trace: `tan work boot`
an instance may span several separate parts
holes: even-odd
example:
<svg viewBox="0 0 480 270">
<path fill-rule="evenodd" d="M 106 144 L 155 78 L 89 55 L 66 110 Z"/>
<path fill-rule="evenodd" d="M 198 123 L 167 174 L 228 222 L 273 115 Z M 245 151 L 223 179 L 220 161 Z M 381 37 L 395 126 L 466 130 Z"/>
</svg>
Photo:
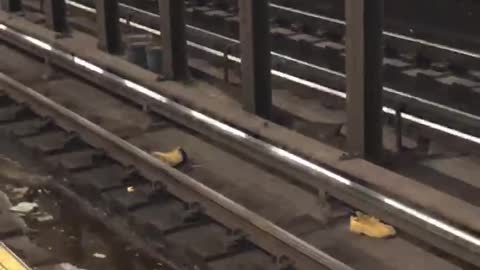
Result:
<svg viewBox="0 0 480 270">
<path fill-rule="evenodd" d="M 356 216 L 350 216 L 350 231 L 357 234 L 362 234 L 374 238 L 385 238 L 395 236 L 396 232 L 395 228 L 391 226 L 381 222 L 381 221 L 374 217 L 363 214 L 357 211 Z"/>
</svg>

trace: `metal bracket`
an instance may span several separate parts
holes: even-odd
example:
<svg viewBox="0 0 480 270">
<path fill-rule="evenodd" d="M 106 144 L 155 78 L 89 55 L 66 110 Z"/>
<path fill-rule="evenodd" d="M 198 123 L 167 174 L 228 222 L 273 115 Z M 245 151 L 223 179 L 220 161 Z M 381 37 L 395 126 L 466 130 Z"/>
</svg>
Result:
<svg viewBox="0 0 480 270">
<path fill-rule="evenodd" d="M 403 132 L 403 124 L 402 113 L 406 110 L 406 106 L 402 104 L 395 112 L 395 125 L 396 143 L 397 151 L 400 153 L 404 151 L 405 149 L 403 145 L 403 136 L 402 138 Z"/>
<path fill-rule="evenodd" d="M 276 270 L 295 270 L 295 262 L 286 256 L 282 255 L 282 256 L 275 258 L 276 266 Z"/>
<path fill-rule="evenodd" d="M 146 102 L 142 104 L 142 112 L 146 113 L 150 112 L 149 105 L 149 104 L 150 103 Z"/>
<path fill-rule="evenodd" d="M 200 220 L 203 215 L 204 210 L 200 203 L 196 202 L 193 202 L 188 204 L 184 212 L 182 213 L 183 219 L 185 223 L 189 223 L 194 222 Z"/>
<path fill-rule="evenodd" d="M 48 81 L 52 79 L 54 75 L 54 70 L 50 62 L 50 57 L 46 55 L 45 57 L 44 55 L 44 64 L 45 72 L 42 74 L 41 78 L 44 80 Z"/>
<path fill-rule="evenodd" d="M 247 235 L 244 231 L 237 229 L 234 230 L 229 230 L 227 234 L 227 236 L 225 240 L 225 250 L 228 251 L 235 250 L 244 246 L 248 243 L 246 239 Z"/>
<path fill-rule="evenodd" d="M 362 155 L 358 153 L 344 153 L 340 156 L 339 160 L 342 161 L 346 161 L 356 159 L 362 158 Z"/>
<path fill-rule="evenodd" d="M 230 44 L 225 47 L 223 52 L 224 54 L 224 82 L 228 84 L 229 84 L 229 71 L 230 63 L 229 58 L 228 58 L 232 51 L 237 45 L 238 44 L 232 43 L 234 44 Z"/>
</svg>

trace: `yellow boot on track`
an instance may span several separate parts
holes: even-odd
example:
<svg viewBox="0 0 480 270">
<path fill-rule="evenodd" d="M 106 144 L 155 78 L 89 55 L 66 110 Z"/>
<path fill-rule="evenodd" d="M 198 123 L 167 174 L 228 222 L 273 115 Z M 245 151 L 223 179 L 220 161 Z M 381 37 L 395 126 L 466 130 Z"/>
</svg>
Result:
<svg viewBox="0 0 480 270">
<path fill-rule="evenodd" d="M 350 216 L 350 231 L 357 234 L 362 234 L 374 238 L 379 238 L 381 239 L 391 237 L 397 234 L 395 228 L 387 224 L 383 223 L 375 217 L 369 216 L 357 211 L 356 216 Z"/>
<path fill-rule="evenodd" d="M 187 161 L 187 157 L 186 153 L 182 148 L 178 147 L 168 152 L 154 152 L 150 153 L 156 158 L 164 162 L 173 167 L 175 167 L 185 163 Z"/>
</svg>

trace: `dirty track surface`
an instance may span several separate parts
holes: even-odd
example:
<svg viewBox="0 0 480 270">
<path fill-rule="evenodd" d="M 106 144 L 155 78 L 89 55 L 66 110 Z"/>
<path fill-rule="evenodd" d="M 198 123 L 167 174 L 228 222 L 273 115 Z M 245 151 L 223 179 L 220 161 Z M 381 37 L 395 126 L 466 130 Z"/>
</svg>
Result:
<svg viewBox="0 0 480 270">
<path fill-rule="evenodd" d="M 43 170 L 38 166 L 38 162 L 21 153 L 18 148 L 2 140 L 0 144 L 0 240 L 4 243 L 31 268 L 45 270 L 80 270 L 84 269 L 97 270 L 133 269 L 137 270 L 158 269 L 165 269 L 162 263 L 147 259 L 129 246 L 122 245 L 116 239 L 112 238 L 92 220 L 81 214 L 75 206 L 65 202 L 48 189 L 37 184 L 46 176 L 40 174 Z"/>
<path fill-rule="evenodd" d="M 186 129 L 178 127 L 166 120 L 148 114 L 130 104 L 102 92 L 92 86 L 59 72 L 47 82 L 41 78 L 45 70 L 43 66 L 22 55 L 3 46 L 1 54 L 6 56 L 0 66 L 0 70 L 10 75 L 77 113 L 110 130 L 145 150 L 165 151 L 174 146 L 182 146 L 190 155 L 190 162 L 180 169 L 210 187 L 285 228 L 333 256 L 358 269 L 462 269 L 457 266 L 410 241 L 400 233 L 396 238 L 385 240 L 374 240 L 348 233 L 348 210 L 340 206 L 333 211 L 341 214 L 332 219 L 314 194 L 290 184 L 288 180 L 242 158 Z M 225 239 L 228 235 L 227 229 L 210 220 L 197 219 L 196 212 L 187 208 L 187 217 L 193 213 L 194 223 L 185 225 L 185 203 L 177 199 L 153 196 L 145 180 L 128 173 L 128 169 L 122 167 L 106 157 L 98 156 L 94 150 L 79 142 L 70 140 L 68 134 L 50 124 L 38 125 L 36 130 L 24 132 L 21 126 L 32 121 L 43 121 L 27 112 L 2 123 L 3 130 L 16 130 L 19 143 L 27 148 L 40 150 L 42 159 L 53 166 L 62 166 L 66 171 L 66 179 L 75 187 L 99 201 L 105 201 L 113 214 L 127 216 L 135 228 L 142 227 L 143 234 L 150 239 L 160 238 L 159 242 L 172 244 L 193 261 L 200 261 L 215 269 L 249 267 L 243 269 L 262 269 L 273 261 L 267 253 L 256 250 L 243 250 L 232 253 L 225 252 Z M 170 219 L 159 218 L 164 212 Z M 132 186 L 136 192 L 128 192 Z"/>
</svg>

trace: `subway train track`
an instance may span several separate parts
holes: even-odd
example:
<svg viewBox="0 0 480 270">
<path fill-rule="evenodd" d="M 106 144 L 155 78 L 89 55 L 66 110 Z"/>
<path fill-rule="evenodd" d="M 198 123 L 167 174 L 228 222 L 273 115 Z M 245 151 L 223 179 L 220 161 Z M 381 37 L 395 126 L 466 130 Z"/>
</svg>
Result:
<svg viewBox="0 0 480 270">
<path fill-rule="evenodd" d="M 385 103 L 384 112 L 388 115 L 394 115 L 397 109 L 402 108 L 406 119 L 429 129 L 446 133 L 454 137 L 476 143 L 480 118 L 475 111 L 479 107 L 470 102 L 476 94 L 477 80 L 468 75 L 471 87 L 467 89 L 457 83 L 457 74 L 446 70 L 442 76 L 434 76 L 438 79 L 453 80 L 450 86 L 442 85 L 422 73 L 427 69 L 421 60 L 418 64 L 414 61 L 409 64 L 398 69 L 410 74 L 413 78 L 396 78 L 409 85 L 397 86 L 386 83 L 384 95 Z M 291 44 L 292 46 L 282 46 L 289 52 L 273 51 L 273 67 L 272 74 L 278 79 L 299 85 L 319 93 L 330 95 L 343 100 L 346 96 L 344 89 L 344 74 L 340 71 L 334 69 L 327 66 L 305 61 L 292 51 L 296 50 L 303 53 L 315 55 L 311 50 L 305 48 L 305 41 L 292 41 L 284 40 L 285 37 L 306 36 L 304 34 L 291 32 L 277 40 L 276 44 Z M 191 7 L 190 14 L 191 23 L 188 27 L 189 44 L 192 49 L 192 54 L 199 54 L 223 65 L 224 50 L 232 44 L 238 44 L 238 40 L 225 34 L 224 26 L 230 24 L 223 22 L 229 18 L 237 18 L 230 13 L 225 14 L 210 6 L 203 6 L 196 9 Z M 133 22 L 132 27 L 157 35 L 158 15 L 123 4 L 120 9 L 124 18 L 130 17 Z M 71 8 L 88 13 L 95 11 L 87 6 L 91 3 L 87 0 L 76 1 L 67 1 Z M 228 56 L 229 60 L 238 65 L 240 61 L 238 53 L 232 52 Z M 317 55 L 326 55 L 326 59 L 336 54 L 341 55 L 327 48 L 327 52 Z M 343 65 L 343 55 L 334 62 Z M 389 67 L 385 67 L 386 77 L 389 77 Z M 446 55 L 434 48 L 435 54 Z M 239 27 L 233 19 L 234 28 Z M 211 29 L 211 25 L 215 25 L 217 29 Z M 425 47 L 418 44 L 412 47 Z M 331 41 L 323 39 L 322 43 Z M 413 48 L 409 53 L 416 52 Z"/>
<path fill-rule="evenodd" d="M 268 267 L 284 269 L 331 269 L 352 269 L 315 249 L 304 242 L 290 235 L 292 248 L 303 254 L 293 254 L 277 243 L 270 247 L 262 245 L 254 246 L 258 232 L 251 231 L 241 224 L 248 223 L 256 224 L 258 230 L 268 238 L 280 239 L 289 234 L 208 188 L 191 178 L 159 164 L 143 151 L 91 123 L 86 119 L 74 114 L 38 94 L 39 93 L 2 73 L 0 79 L 4 85 L 5 94 L 9 94 L 13 99 L 2 94 L 1 124 L 0 128 L 19 140 L 20 144 L 32 150 L 54 168 L 61 168 L 68 180 L 68 185 L 87 197 L 92 201 L 105 201 L 113 212 L 128 216 L 132 226 L 140 230 L 142 234 L 150 239 L 160 238 L 156 245 L 168 245 L 160 250 L 168 254 L 178 243 L 188 245 L 193 251 L 182 251 L 184 256 L 180 260 L 194 269 L 206 269 L 206 264 L 213 269 L 223 269 L 227 266 L 234 269 L 254 269 Z M 282 249 L 277 258 L 267 252 L 278 248 Z M 55 95 L 55 87 L 49 87 L 48 91 L 50 95 Z M 161 123 L 161 129 L 168 128 L 169 123 Z M 166 179 L 178 177 L 173 184 Z M 142 139 L 137 139 L 135 143 L 142 145 Z M 130 153 L 123 155 L 122 151 L 129 149 Z M 67 80 L 62 73 L 62 80 Z M 154 134 L 155 126 L 150 132 Z M 172 257 L 181 255 L 173 253 Z M 162 173 L 160 168 L 167 169 Z M 135 191 L 129 192 L 129 188 Z"/>
<path fill-rule="evenodd" d="M 378 193 L 356 183 L 351 180 L 305 160 L 286 151 L 254 138 L 243 132 L 235 128 L 208 117 L 200 112 L 192 111 L 185 107 L 147 89 L 131 81 L 126 80 L 86 61 L 78 57 L 66 54 L 39 40 L 29 37 L 26 40 L 32 43 L 33 46 L 39 46 L 53 53 L 58 54 L 55 56 L 63 58 L 66 61 L 73 62 L 77 69 L 83 69 L 97 74 L 96 76 L 104 77 L 103 79 L 117 84 L 117 87 L 113 87 L 110 90 L 118 89 L 118 84 L 129 89 L 137 92 L 137 95 L 141 93 L 150 97 L 142 102 L 139 102 L 154 111 L 163 110 L 162 114 L 167 116 L 167 118 L 178 119 L 177 117 L 186 117 L 194 120 L 188 124 L 183 124 L 199 131 L 199 126 L 207 127 L 210 129 L 215 130 L 224 137 L 228 137 L 228 141 L 242 141 L 251 143 L 255 145 L 255 148 L 268 152 L 268 154 L 284 164 L 289 164 L 293 168 L 297 167 L 297 169 L 304 167 L 308 167 L 311 171 L 311 176 L 316 177 L 327 177 L 337 185 L 344 186 L 343 188 L 350 189 L 348 192 L 353 197 L 347 197 L 346 193 L 340 198 L 356 208 L 369 208 L 374 207 L 378 208 L 379 203 L 384 205 L 386 211 L 390 212 L 392 211 L 398 214 L 394 214 L 392 220 L 397 220 L 401 226 L 406 228 L 405 223 L 413 220 L 417 224 L 415 230 L 422 232 L 417 236 L 428 242 L 428 239 L 432 239 L 444 241 L 445 246 L 440 246 L 440 248 L 450 246 L 446 249 L 452 248 L 458 250 L 452 252 L 467 259 L 475 261 L 476 256 L 473 254 L 478 250 L 470 245 L 475 244 L 476 238 L 468 233 L 451 226 L 437 219 L 433 219 L 429 216 L 405 205 L 395 200 Z M 85 161 L 85 156 L 81 155 L 87 155 L 86 160 L 87 164 L 96 163 L 91 160 L 99 153 L 95 151 L 89 153 L 88 149 L 79 149 L 82 150 L 86 150 L 86 154 L 82 151 L 73 153 L 73 162 L 68 161 L 62 157 L 59 159 L 66 162 L 59 162 L 64 167 L 68 167 L 76 163 L 75 159 L 79 158 L 84 161 L 79 162 L 81 163 Z M 49 137 L 53 134 L 48 134 L 43 139 L 51 142 L 58 143 L 60 148 L 58 150 L 64 149 L 71 139 L 75 139 L 75 136 L 71 136 L 65 132 L 60 131 L 53 135 L 60 137 Z M 145 180 L 149 181 L 149 178 L 157 178 L 159 172 L 153 173 L 148 170 L 144 172 L 140 169 L 141 174 L 147 179 L 141 179 L 141 181 Z M 13 95 L 23 87 L 5 76 L 5 81 L 9 82 L 10 87 L 15 86 L 16 91 L 10 91 L 9 93 Z M 117 159 L 121 159 L 122 163 L 127 163 L 132 162 L 131 157 L 123 159 L 119 152 L 114 152 L 113 158 Z M 11 35 L 19 37 L 13 30 L 4 25 L 1 27 L 12 37 Z M 169 171 L 167 168 L 160 166 L 160 169 L 167 170 L 167 176 L 171 177 L 176 175 L 179 172 Z M 127 181 L 127 183 L 122 183 L 121 186 L 120 191 L 125 194 L 127 192 L 125 188 L 131 183 Z M 203 206 L 199 208 L 202 210 L 207 211 L 207 217 L 211 211 L 208 205 L 199 204 Z M 367 197 L 370 202 L 365 203 L 365 201 L 362 206 L 353 203 L 355 200 L 360 201 L 364 201 Z M 279 261 L 288 265 L 290 265 L 289 259 L 284 258 L 280 260 L 273 260 L 275 263 Z M 89 131 L 87 127 L 77 128 L 73 129 L 82 136 L 82 132 L 76 129 Z M 102 148 L 102 152 L 109 152 L 103 144 L 101 146 L 97 145 L 95 146 Z M 225 227 L 224 220 L 221 222 L 212 222 L 217 226 L 223 227 L 217 223 L 221 223 Z M 15 116 L 18 106 L 13 106 L 13 115 Z M 214 260 L 220 257 L 214 256 L 206 257 Z M 137 152 L 140 157 L 146 157 L 145 153 L 141 154 Z M 122 202 L 113 203 L 118 209 L 118 204 L 122 204 Z M 194 204 L 193 208 L 198 210 L 198 204 Z M 134 96 L 132 92 L 126 95 L 131 97 Z M 40 144 L 42 144 L 42 136 L 39 138 L 35 138 L 40 140 Z M 260 245 L 256 240 L 250 240 L 254 243 Z M 271 247 L 263 248 L 270 252 Z M 134 183 L 141 185 L 143 184 L 135 182 L 135 181 L 140 179 L 134 179 Z M 150 193 L 142 191 L 143 195 L 147 195 Z M 194 194 L 189 194 L 190 197 L 196 198 Z M 298 258 L 296 256 L 286 256 L 291 259 L 293 257 Z M 447 236 L 447 239 L 440 240 L 441 238 Z M 295 262 L 295 265 L 300 265 L 300 262 Z M 58 123 L 57 116 L 55 117 L 53 117 Z M 352 198 L 357 196 L 361 196 L 357 199 Z M 219 217 L 216 216 L 212 218 L 215 220 Z M 142 167 L 145 169 L 152 169 L 148 167 Z M 272 257 L 267 254 L 267 259 Z M 54 151 L 53 149 L 54 154 L 61 154 Z M 461 249 L 462 253 L 456 253 Z M 473 252 L 471 258 L 469 252 Z M 86 96 L 85 91 L 81 94 Z M 252 237 L 248 232 L 246 235 Z M 422 224 L 423 223 L 429 223 L 430 225 Z M 42 125 L 38 128 L 42 130 Z M 83 165 L 79 165 L 81 170 Z M 182 196 L 176 195 L 174 197 L 180 197 Z M 274 248 L 279 248 L 276 244 Z M 467 246 L 462 247 L 465 243 Z M 157 106 L 162 103 L 164 105 Z M 196 181 L 191 179 L 188 181 Z M 143 206 L 142 202 L 139 206 Z M 452 240 L 453 236 L 456 240 Z M 12 113 L 10 111 L 7 115 Z M 442 232 L 440 232 L 436 230 L 441 230 Z M 286 253 L 283 251 L 279 253 Z M 166 110 L 165 108 L 171 108 Z M 169 112 L 168 110 L 174 110 Z M 11 120 L 15 120 L 15 117 Z M 83 135 L 82 138 L 87 135 Z M 151 163 L 149 166 L 153 166 Z M 180 200 L 183 198 L 177 198 Z"/>
<path fill-rule="evenodd" d="M 138 146 L 147 141 L 149 136 L 159 136 L 154 127 L 137 139 L 136 146 L 116 136 L 87 120 L 44 97 L 34 90 L 1 73 L 0 78 L 5 88 L 1 98 L 1 129 L 19 140 L 20 144 L 33 151 L 53 167 L 62 170 L 68 177 L 68 185 L 88 197 L 93 201 L 107 201 L 113 212 L 126 214 L 135 228 L 142 228 L 143 234 L 158 246 L 160 250 L 172 256 L 182 256 L 184 266 L 177 269 L 206 269 L 206 264 L 215 269 L 222 269 L 226 266 L 235 269 L 256 269 L 266 267 L 289 268 L 291 263 L 300 269 L 352 269 L 347 266 L 236 203 L 207 187 L 200 182 L 159 162 Z M 153 125 L 163 129 L 174 128 L 173 124 L 163 123 L 159 118 Z M 253 244 L 257 237 L 263 238 L 263 244 Z M 279 256 L 275 259 L 273 249 L 278 249 Z M 48 91 L 55 91 L 55 87 L 50 87 Z M 177 254 L 170 249 L 179 249 Z M 4 94 L 11 95 L 12 99 Z"/>
</svg>

